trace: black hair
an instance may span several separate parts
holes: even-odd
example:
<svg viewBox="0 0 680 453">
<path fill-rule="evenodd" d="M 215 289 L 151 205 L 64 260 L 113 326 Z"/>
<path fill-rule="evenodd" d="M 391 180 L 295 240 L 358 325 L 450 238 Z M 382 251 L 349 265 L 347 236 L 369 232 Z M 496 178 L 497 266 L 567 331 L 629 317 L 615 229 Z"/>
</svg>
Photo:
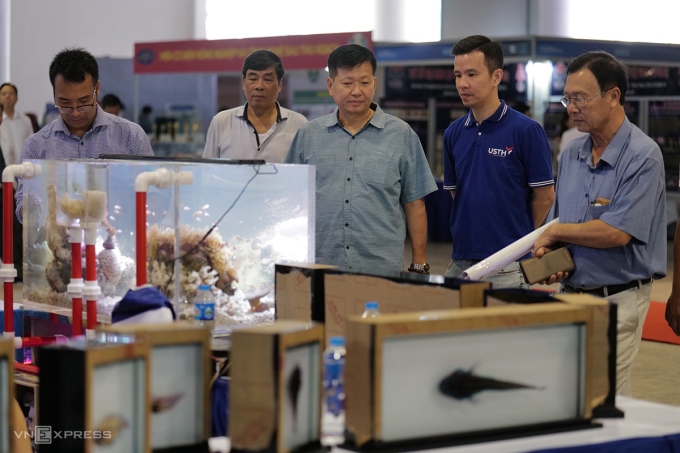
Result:
<svg viewBox="0 0 680 453">
<path fill-rule="evenodd" d="M 281 81 L 284 75 L 284 70 L 283 65 L 279 57 L 271 51 L 261 49 L 253 52 L 245 59 L 242 68 L 242 75 L 245 79 L 248 70 L 259 71 L 263 71 L 271 67 L 275 67 L 276 76 L 278 81 Z"/>
<path fill-rule="evenodd" d="M 570 63 L 567 69 L 567 75 L 580 70 L 585 67 L 593 74 L 597 81 L 601 91 L 605 91 L 613 88 L 618 87 L 621 93 L 619 102 L 622 106 L 625 101 L 625 95 L 627 91 L 627 71 L 625 66 L 609 53 L 602 51 L 597 51 L 593 52 L 589 52 L 579 56 Z"/>
<path fill-rule="evenodd" d="M 93 85 L 96 86 L 99 74 L 97 61 L 91 54 L 82 48 L 63 49 L 56 55 L 50 65 L 49 72 L 50 80 L 54 91 L 56 75 L 61 75 L 66 82 L 71 83 L 82 83 L 85 79 L 87 74 L 91 75 Z"/>
<path fill-rule="evenodd" d="M 499 42 L 493 41 L 487 37 L 482 35 L 474 35 L 465 38 L 457 42 L 453 47 L 451 51 L 451 55 L 455 56 L 467 54 L 478 50 L 484 54 L 485 63 L 491 75 L 497 69 L 503 69 L 504 57 L 502 46 Z"/>
<path fill-rule="evenodd" d="M 124 106 L 120 99 L 114 94 L 106 94 L 102 99 L 101 104 L 102 108 L 105 108 L 111 106 L 119 106 L 121 110 L 124 110 Z"/>
<path fill-rule="evenodd" d="M 360 66 L 366 62 L 371 62 L 373 77 L 377 69 L 377 62 L 374 53 L 369 49 L 363 46 L 356 44 L 348 44 L 340 46 L 331 52 L 327 61 L 330 78 L 334 79 L 337 75 L 339 69 L 350 70 Z"/>
<path fill-rule="evenodd" d="M 1 84 L 0 86 L 0 90 L 6 86 L 9 86 L 13 88 L 15 92 L 15 95 L 19 96 L 18 95 L 18 90 L 16 86 L 8 82 Z"/>
<path fill-rule="evenodd" d="M 153 110 L 151 106 L 147 105 L 143 106 L 141 113 L 143 115 L 151 114 Z"/>
</svg>

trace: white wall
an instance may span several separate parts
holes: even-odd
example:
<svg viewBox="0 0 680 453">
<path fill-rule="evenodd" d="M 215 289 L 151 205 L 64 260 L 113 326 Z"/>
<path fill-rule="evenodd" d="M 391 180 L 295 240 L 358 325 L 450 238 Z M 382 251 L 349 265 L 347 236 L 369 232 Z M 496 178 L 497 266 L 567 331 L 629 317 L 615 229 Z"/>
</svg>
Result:
<svg viewBox="0 0 680 453">
<path fill-rule="evenodd" d="M 442 0 L 442 41 L 455 41 L 467 36 L 480 34 L 493 38 L 499 38 L 528 35 L 527 9 L 530 2 L 526 0 Z"/>
<path fill-rule="evenodd" d="M 181 40 L 193 39 L 195 35 L 194 15 L 196 6 L 193 0 L 11 0 L 10 61 L 10 79 L 19 89 L 17 109 L 36 113 L 40 119 L 44 112 L 46 103 L 53 103 L 53 95 L 48 73 L 50 63 L 55 55 L 65 47 L 83 47 L 96 57 L 133 58 L 135 42 Z"/>
</svg>

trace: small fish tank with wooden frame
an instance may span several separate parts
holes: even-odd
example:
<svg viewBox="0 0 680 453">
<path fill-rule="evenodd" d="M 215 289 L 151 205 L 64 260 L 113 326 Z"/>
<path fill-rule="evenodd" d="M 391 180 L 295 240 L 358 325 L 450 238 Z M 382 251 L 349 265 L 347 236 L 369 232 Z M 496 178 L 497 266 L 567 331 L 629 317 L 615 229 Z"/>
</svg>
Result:
<svg viewBox="0 0 680 453">
<path fill-rule="evenodd" d="M 322 324 L 288 320 L 281 320 L 270 325 L 248 327 L 234 331 L 232 335 L 231 356 L 230 410 L 229 433 L 232 452 L 269 452 L 284 453 L 321 449 L 320 439 L 321 427 L 322 361 L 321 357 L 324 346 L 324 330 Z"/>
<path fill-rule="evenodd" d="M 216 301 L 216 325 L 254 324 L 274 321 L 274 263 L 314 262 L 315 238 L 315 171 L 314 166 L 236 162 L 221 160 L 142 159 L 136 160 L 96 159 L 92 160 L 32 160 L 43 168 L 40 177 L 24 180 L 24 294 L 24 301 L 63 309 L 63 314 L 68 315 L 72 304 L 68 292 L 73 262 L 68 230 L 69 224 L 82 224 L 83 207 L 91 193 L 102 194 L 103 221 L 95 225 L 96 237 L 97 282 L 101 290 L 96 307 L 104 323 L 114 306 L 128 290 L 136 287 L 136 246 L 135 177 L 144 172 L 151 172 L 161 168 L 192 173 L 194 183 L 163 188 L 148 186 L 146 212 L 147 281 L 161 290 L 177 307 L 181 318 L 194 316 L 181 307 L 189 307 L 201 284 L 209 284 Z M 83 253 L 83 276 L 86 267 Z"/>
<path fill-rule="evenodd" d="M 435 441 L 457 443 L 493 439 L 495 434 L 509 437 L 598 426 L 590 422 L 593 407 L 606 396 L 606 390 L 595 386 L 594 358 L 602 356 L 597 349 L 606 348 L 606 329 L 595 328 L 593 321 L 593 307 L 564 304 L 540 304 L 422 312 L 387 315 L 371 318 L 350 317 L 346 325 L 346 424 L 349 443 L 362 448 L 407 444 L 415 448 Z"/>
<path fill-rule="evenodd" d="M 40 372 L 39 401 L 39 418 L 37 425 L 50 428 L 51 432 L 38 434 L 45 445 L 40 446 L 47 452 L 96 452 L 100 451 L 125 453 L 150 451 L 149 423 L 150 403 L 149 377 L 150 351 L 149 344 L 129 339 L 115 345 L 91 341 L 72 342 L 65 345 L 43 347 L 38 350 L 37 360 Z"/>
<path fill-rule="evenodd" d="M 102 328 L 97 334 L 101 341 L 112 344 L 125 338 L 132 338 L 148 343 L 151 348 L 150 382 L 151 405 L 151 450 L 176 449 L 182 448 L 189 451 L 207 451 L 211 425 L 210 382 L 212 376 L 211 353 L 211 338 L 209 329 L 180 323 L 169 324 L 115 324 Z"/>
</svg>

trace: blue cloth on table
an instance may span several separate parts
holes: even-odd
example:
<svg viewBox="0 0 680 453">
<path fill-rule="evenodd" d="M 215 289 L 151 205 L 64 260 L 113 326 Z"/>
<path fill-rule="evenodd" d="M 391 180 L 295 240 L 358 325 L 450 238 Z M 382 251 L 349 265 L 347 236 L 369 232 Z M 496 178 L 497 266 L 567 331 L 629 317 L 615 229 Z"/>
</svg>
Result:
<svg viewBox="0 0 680 453">
<path fill-rule="evenodd" d="M 173 320 L 177 318 L 173 307 L 169 300 L 155 287 L 149 286 L 134 290 L 129 290 L 123 298 L 115 306 L 112 313 L 112 323 L 115 323 L 147 311 L 159 309 L 165 307 L 169 308 L 172 313 Z"/>
<path fill-rule="evenodd" d="M 212 422 L 211 437 L 220 437 L 228 435 L 229 411 L 229 387 L 230 381 L 225 378 L 220 378 L 215 381 L 212 388 Z"/>
<path fill-rule="evenodd" d="M 535 450 L 529 453 L 637 453 L 641 452 L 648 453 L 676 453 L 680 452 L 680 434 L 675 434 L 658 437 L 638 438 L 629 439 L 590 445 L 575 446 L 550 449 Z"/>
</svg>

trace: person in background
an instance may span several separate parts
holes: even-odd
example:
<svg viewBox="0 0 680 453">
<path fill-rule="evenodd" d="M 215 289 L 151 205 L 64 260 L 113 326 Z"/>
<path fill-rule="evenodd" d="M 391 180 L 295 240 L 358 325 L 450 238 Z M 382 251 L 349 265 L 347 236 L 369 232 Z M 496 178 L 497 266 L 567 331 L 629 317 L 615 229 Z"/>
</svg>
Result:
<svg viewBox="0 0 680 453">
<path fill-rule="evenodd" d="M 88 52 L 81 48 L 63 49 L 54 58 L 49 69 L 49 76 L 53 89 L 55 104 L 60 116 L 26 140 L 21 153 L 21 161 L 28 159 L 75 159 L 96 158 L 101 154 L 154 155 L 147 135 L 139 125 L 104 111 L 97 104 L 97 98 L 100 90 L 99 71 L 96 59 Z M 19 179 L 17 194 L 17 215 L 22 221 L 23 195 L 23 180 Z"/>
<path fill-rule="evenodd" d="M 526 116 L 531 118 L 531 108 L 527 103 L 523 102 L 518 102 L 514 105 L 514 109 L 518 112 Z"/>
<path fill-rule="evenodd" d="M 356 44 L 337 47 L 329 56 L 328 65 L 330 76 L 327 80 L 328 89 L 338 108 L 331 114 L 311 121 L 299 129 L 284 162 L 316 165 L 316 262 L 337 266 L 345 270 L 368 273 L 379 271 L 393 273 L 403 271 L 404 242 L 407 225 L 411 241 L 413 257 L 409 272 L 430 273 L 426 255 L 427 223 L 424 197 L 437 189 L 418 136 L 404 121 L 385 113 L 373 102 L 377 81 L 375 75 L 377 63 L 373 51 Z"/>
<path fill-rule="evenodd" d="M 503 75 L 503 51 L 500 43 L 476 34 L 461 40 L 452 48 L 456 85 L 464 106 L 470 108 L 470 112 L 450 125 L 444 134 L 444 189 L 450 191 L 453 201 L 450 226 L 453 239 L 452 260 L 446 273 L 447 277 L 459 278 L 465 270 L 528 234 L 542 224 L 554 200 L 554 187 L 551 149 L 544 130 L 537 122 L 507 106 L 498 96 L 498 87 Z M 483 279 L 492 282 L 494 288 L 514 287 L 529 288 L 521 273 L 518 262 L 514 262 L 499 272 Z"/>
<path fill-rule="evenodd" d="M 153 131 L 153 125 L 152 114 L 153 110 L 151 106 L 146 105 L 141 109 L 141 114 L 139 120 L 139 124 L 142 128 L 147 134 L 151 134 Z"/>
<path fill-rule="evenodd" d="M 119 98 L 114 94 L 109 93 L 102 98 L 101 105 L 103 111 L 112 114 L 116 116 L 120 116 L 125 107 Z"/>
<path fill-rule="evenodd" d="M 666 200 L 664 163 L 659 146 L 627 119 L 623 107 L 627 89 L 626 68 L 613 56 L 604 52 L 590 52 L 573 59 L 567 70 L 567 79 L 562 100 L 579 131 L 587 134 L 570 142 L 564 150 L 558 169 L 556 200 L 548 219 L 560 218 L 560 223 L 548 227 L 533 246 L 533 255 L 539 257 L 552 248 L 566 244 L 573 257 L 575 269 L 572 273 L 552 275 L 548 283 L 562 280 L 560 291 L 567 293 L 585 293 L 602 297 L 617 305 L 617 342 L 616 393 L 628 396 L 632 394 L 631 380 L 632 364 L 640 345 L 643 325 L 650 305 L 652 281 L 666 276 Z"/>
<path fill-rule="evenodd" d="M 0 103 L 5 111 L 2 113 L 3 121 L 0 127 L 0 145 L 3 150 L 6 165 L 11 165 L 18 164 L 22 147 L 25 141 L 30 135 L 34 133 L 32 122 L 28 116 L 15 110 L 15 106 L 18 100 L 18 90 L 16 86 L 10 83 L 3 83 L 0 87 Z"/>
<path fill-rule="evenodd" d="M 261 159 L 269 163 L 282 163 L 298 129 L 307 122 L 305 117 L 295 112 L 281 107 L 277 100 L 278 94 L 281 90 L 284 68 L 278 56 L 272 52 L 265 50 L 257 50 L 249 55 L 245 60 L 242 67 L 243 90 L 247 101 L 245 105 L 218 113 L 211 121 L 202 158 Z"/>
<path fill-rule="evenodd" d="M 23 231 L 22 226 L 14 216 L 13 218 L 13 239 L 12 237 L 14 267 L 17 271 L 17 276 L 15 281 L 20 282 L 23 278 L 23 246 L 22 235 Z M 8 160 L 4 149 L 2 145 L 0 145 L 0 173 L 1 175 L 7 165 Z M 3 114 L 4 112 L 2 103 L 0 106 L 0 143 L 3 142 L 2 122 L 6 121 Z M 4 204 L 3 192 L 3 188 L 0 186 L 0 213 L 2 213 Z M 3 241 L 0 241 L 0 257 L 4 256 L 3 254 L 4 246 Z"/>
<path fill-rule="evenodd" d="M 560 126 L 560 134 L 558 138 L 559 150 L 557 156 L 557 160 L 559 163 L 562 153 L 568 144 L 573 140 L 586 134 L 579 131 L 570 115 L 566 111 Z"/>
</svg>

